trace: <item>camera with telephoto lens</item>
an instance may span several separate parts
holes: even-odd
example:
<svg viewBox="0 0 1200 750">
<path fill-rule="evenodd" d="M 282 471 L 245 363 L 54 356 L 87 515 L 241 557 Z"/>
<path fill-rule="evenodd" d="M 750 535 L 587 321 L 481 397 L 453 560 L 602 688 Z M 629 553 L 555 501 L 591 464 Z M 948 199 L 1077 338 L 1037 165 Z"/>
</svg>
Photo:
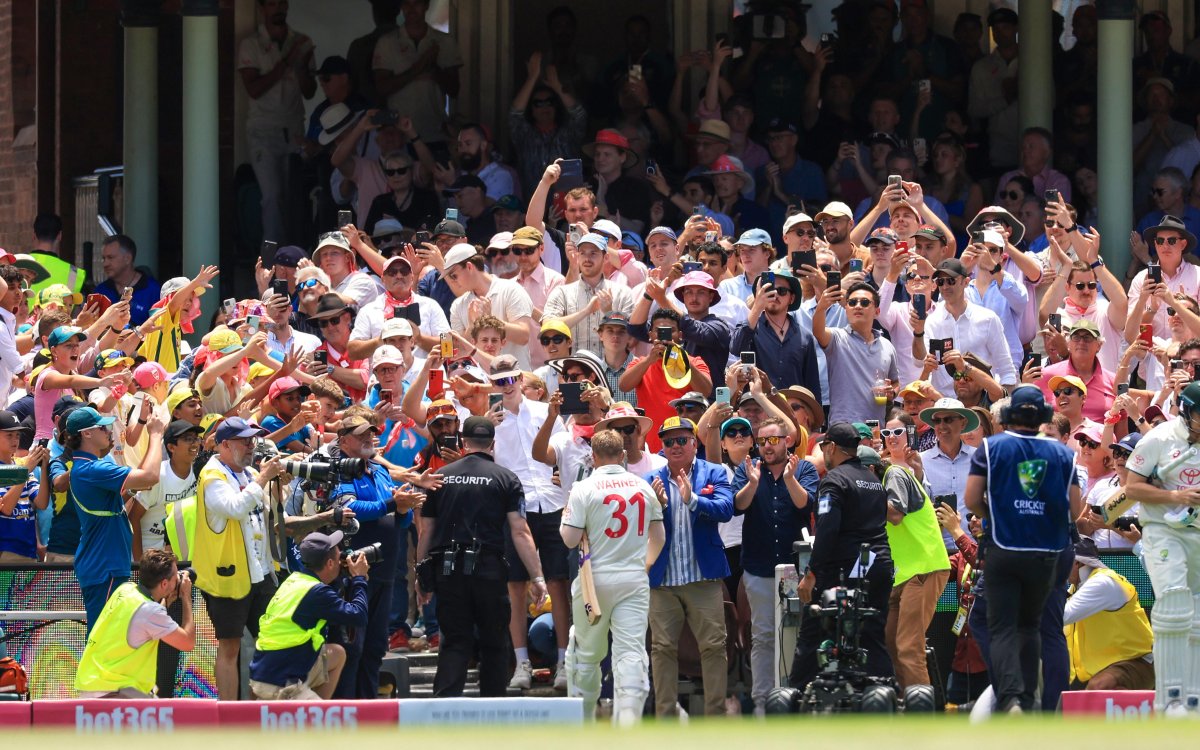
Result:
<svg viewBox="0 0 1200 750">
<path fill-rule="evenodd" d="M 351 481 L 362 477 L 366 470 L 366 461 L 361 458 L 332 458 L 325 460 L 310 459 L 308 460 L 286 460 L 282 462 L 285 472 L 299 479 L 306 480 L 312 483 L 329 484 L 337 484 L 347 480 Z"/>
<path fill-rule="evenodd" d="M 383 556 L 381 552 L 381 543 L 377 542 L 358 549 L 349 549 L 343 550 L 341 554 L 343 563 L 347 562 L 350 558 L 362 553 L 369 564 L 375 564 L 383 560 Z"/>
</svg>

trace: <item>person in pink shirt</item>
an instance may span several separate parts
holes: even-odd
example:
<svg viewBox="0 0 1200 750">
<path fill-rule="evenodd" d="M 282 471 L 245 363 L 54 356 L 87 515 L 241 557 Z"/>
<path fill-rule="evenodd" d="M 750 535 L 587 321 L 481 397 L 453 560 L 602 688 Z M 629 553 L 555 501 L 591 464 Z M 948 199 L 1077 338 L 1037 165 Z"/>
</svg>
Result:
<svg viewBox="0 0 1200 750">
<path fill-rule="evenodd" d="M 519 269 L 516 281 L 528 293 L 533 305 L 533 318 L 540 323 L 546 301 L 553 290 L 564 283 L 564 276 L 542 264 L 543 242 L 542 231 L 530 226 L 526 226 L 514 231 L 511 247 Z M 545 351 L 537 339 L 531 338 L 529 343 L 530 363 L 534 369 L 545 364 L 546 360 Z"/>
<path fill-rule="evenodd" d="M 51 362 L 42 369 L 36 370 L 32 376 L 30 385 L 34 398 L 34 409 L 36 426 L 34 440 L 53 437 L 54 427 L 52 413 L 54 404 L 65 391 L 75 389 L 91 389 L 101 387 L 111 387 L 118 384 L 128 385 L 129 376 L 128 372 L 109 375 L 102 378 L 91 377 L 75 373 L 80 361 L 80 350 L 88 335 L 78 326 L 59 326 L 52 331 L 47 340 Z"/>
<path fill-rule="evenodd" d="M 1041 368 L 1037 384 L 1043 391 L 1048 403 L 1055 403 L 1055 379 L 1062 376 L 1071 376 L 1078 379 L 1085 387 L 1082 408 L 1082 416 L 1093 421 L 1102 423 L 1115 397 L 1113 375 L 1101 366 L 1098 355 L 1104 341 L 1095 323 L 1088 319 L 1084 318 L 1077 321 L 1066 331 L 1068 358 Z M 1031 374 L 1040 368 L 1030 368 Z"/>
</svg>

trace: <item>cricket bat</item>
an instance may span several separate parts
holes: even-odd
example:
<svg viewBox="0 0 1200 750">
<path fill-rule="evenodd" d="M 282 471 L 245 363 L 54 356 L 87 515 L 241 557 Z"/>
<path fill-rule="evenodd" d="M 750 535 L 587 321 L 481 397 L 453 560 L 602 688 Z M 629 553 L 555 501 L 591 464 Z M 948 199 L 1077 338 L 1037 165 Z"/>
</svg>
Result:
<svg viewBox="0 0 1200 750">
<path fill-rule="evenodd" d="M 580 570 L 579 575 L 585 613 L 589 624 L 595 625 L 602 615 L 595 588 L 592 570 L 590 547 L 586 533 L 580 541 Z"/>
</svg>

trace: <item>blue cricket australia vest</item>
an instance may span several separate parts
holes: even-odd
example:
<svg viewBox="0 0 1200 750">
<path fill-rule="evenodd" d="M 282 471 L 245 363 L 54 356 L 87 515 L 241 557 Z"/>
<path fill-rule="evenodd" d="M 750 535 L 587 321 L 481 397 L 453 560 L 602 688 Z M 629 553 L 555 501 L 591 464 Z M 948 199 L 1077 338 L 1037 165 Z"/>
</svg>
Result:
<svg viewBox="0 0 1200 750">
<path fill-rule="evenodd" d="M 1074 456 L 1063 444 L 1051 439 L 1006 432 L 984 440 L 983 448 L 988 469 L 989 530 L 993 541 L 1000 547 L 1007 550 L 1058 552 L 1070 545 L 1070 527 L 1069 488 L 1075 475 Z"/>
</svg>

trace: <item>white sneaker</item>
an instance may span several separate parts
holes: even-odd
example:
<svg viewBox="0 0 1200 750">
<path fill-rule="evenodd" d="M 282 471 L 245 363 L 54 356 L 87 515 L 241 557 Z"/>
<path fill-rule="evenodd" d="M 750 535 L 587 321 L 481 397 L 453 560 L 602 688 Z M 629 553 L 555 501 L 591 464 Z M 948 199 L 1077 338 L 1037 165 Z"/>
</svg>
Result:
<svg viewBox="0 0 1200 750">
<path fill-rule="evenodd" d="M 518 662 L 508 687 L 524 690 L 530 689 L 532 680 L 532 668 L 529 659 Z"/>
<path fill-rule="evenodd" d="M 559 661 L 556 666 L 555 675 L 553 685 L 554 689 L 559 690 L 566 690 L 568 682 L 565 664 L 563 661 Z"/>
</svg>

